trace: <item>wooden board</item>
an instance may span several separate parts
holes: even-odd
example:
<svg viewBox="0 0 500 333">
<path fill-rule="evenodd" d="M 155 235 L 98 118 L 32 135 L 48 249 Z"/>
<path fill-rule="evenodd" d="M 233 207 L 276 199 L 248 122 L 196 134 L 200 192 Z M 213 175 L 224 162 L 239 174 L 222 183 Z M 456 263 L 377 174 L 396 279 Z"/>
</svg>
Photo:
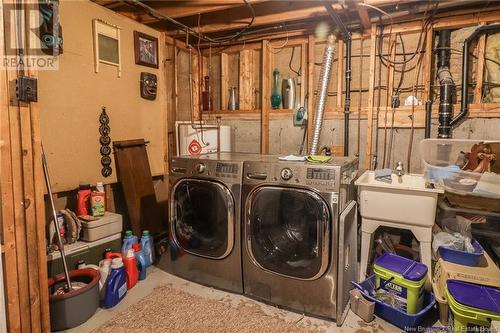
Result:
<svg viewBox="0 0 500 333">
<path fill-rule="evenodd" d="M 376 41 L 376 37 L 377 29 L 375 24 L 372 24 L 370 42 L 370 61 L 369 84 L 368 111 L 367 139 L 367 146 L 365 156 L 365 168 L 369 170 L 371 167 L 372 147 L 372 143 L 374 114 L 374 102 L 375 80 Z"/>
<path fill-rule="evenodd" d="M 249 110 L 253 109 L 254 105 L 253 80 L 253 73 L 254 69 L 253 62 L 253 50 L 244 50 L 240 52 L 239 65 L 239 105 L 240 109 L 245 110 Z"/>
<path fill-rule="evenodd" d="M 107 178 L 101 176 L 99 133 L 99 116 L 102 106 L 106 106 L 110 121 L 111 139 L 116 141 L 142 137 L 149 141 L 150 163 L 153 175 L 161 175 L 164 171 L 163 148 L 164 141 L 162 109 L 166 106 L 165 85 L 165 77 L 173 73 L 162 74 L 162 63 L 165 59 L 165 46 L 159 42 L 159 69 L 136 65 L 134 58 L 134 31 L 139 31 L 160 39 L 160 33 L 139 23 L 126 18 L 89 1 L 61 1 L 59 5 L 61 24 L 63 28 L 64 54 L 59 57 L 59 69 L 39 71 L 39 101 L 41 128 L 41 133 L 48 162 L 51 168 L 54 191 L 58 192 L 76 189 L 81 181 L 93 184 L 99 181 L 106 183 L 116 182 L 116 172 Z M 94 52 L 92 32 L 92 21 L 95 17 L 120 27 L 121 54 L 122 70 L 121 77 L 117 77 L 116 68 L 102 63 L 98 74 L 94 72 Z M 140 97 L 140 72 L 156 73 L 158 80 L 158 95 L 154 101 L 146 100 Z M 113 159 L 112 167 L 115 168 Z"/>
<path fill-rule="evenodd" d="M 41 167 L 40 132 L 39 110 L 36 103 L 17 102 L 14 82 L 21 74 L 37 78 L 37 72 L 28 68 L 24 71 L 12 68 L 0 70 L 0 100 L 2 112 L 0 119 L 0 156 L 2 175 L 0 180 L 1 196 L 2 239 L 5 258 L 5 267 L 4 276 L 0 276 L 5 282 L 5 292 L 7 308 L 7 326 L 9 332 L 49 332 L 48 287 L 45 252 L 45 219 L 44 198 Z M 23 46 L 28 56 L 30 39 L 26 38 L 31 32 L 30 27 L 23 24 L 14 30 L 14 41 L 25 40 Z M 4 26 L 0 26 L 0 48 L 5 55 L 5 39 Z M 34 4 L 22 4 L 25 14 L 29 13 Z M 21 48 L 17 43 L 16 48 Z M 29 22 L 25 16 L 25 22 Z"/>
<path fill-rule="evenodd" d="M 226 110 L 228 105 L 229 95 L 229 69 L 228 54 L 224 52 L 220 54 L 220 68 L 221 73 L 220 86 L 220 94 L 221 102 L 220 100 L 221 110 Z"/>
<path fill-rule="evenodd" d="M 165 228 L 164 224 L 166 220 L 160 215 L 154 188 L 146 148 L 146 142 L 142 139 L 135 139 L 133 140 L 117 141 L 113 142 L 118 178 L 121 184 L 129 215 L 131 228 L 135 236 L 140 236 L 143 230 L 149 230 L 153 236 L 159 235 Z"/>
<path fill-rule="evenodd" d="M 337 42 L 337 50 L 336 50 L 338 62 L 337 60 L 337 93 L 336 102 L 337 108 L 341 108 L 343 105 L 343 95 L 342 90 L 343 92 L 344 74 L 344 47 L 345 43 L 340 38 Z"/>
<path fill-rule="evenodd" d="M 308 114 L 307 133 L 307 141 L 308 143 L 307 148 L 308 152 L 311 144 L 314 120 L 314 91 L 314 73 L 315 51 L 315 39 L 313 35 L 308 35 L 308 63 L 307 69 L 308 101 L 307 110 Z"/>
<path fill-rule="evenodd" d="M 260 152 L 263 154 L 269 154 L 269 112 L 271 107 L 270 102 L 272 75 L 272 56 L 270 48 L 267 40 L 262 40 L 262 50 L 261 71 L 262 75 L 261 86 L 261 145 Z"/>
</svg>

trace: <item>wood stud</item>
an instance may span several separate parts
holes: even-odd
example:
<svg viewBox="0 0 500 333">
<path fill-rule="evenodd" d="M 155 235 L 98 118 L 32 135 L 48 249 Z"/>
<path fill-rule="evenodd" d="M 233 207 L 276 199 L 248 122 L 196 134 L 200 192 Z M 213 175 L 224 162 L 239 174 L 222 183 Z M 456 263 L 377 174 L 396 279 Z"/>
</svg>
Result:
<svg viewBox="0 0 500 333">
<path fill-rule="evenodd" d="M 254 108 L 253 79 L 254 66 L 253 65 L 253 50 L 242 50 L 239 55 L 240 56 L 239 63 L 239 106 L 241 110 L 251 110 Z"/>
<path fill-rule="evenodd" d="M 224 52 L 220 54 L 220 69 L 221 73 L 220 88 L 220 94 L 221 102 L 220 100 L 221 110 L 227 110 L 229 95 L 229 67 L 228 54 Z"/>
<path fill-rule="evenodd" d="M 377 28 L 375 24 L 372 24 L 371 30 L 370 49 L 370 57 L 369 64 L 370 62 L 369 83 L 368 109 L 368 113 L 367 120 L 368 118 L 367 130 L 367 143 L 365 157 L 365 167 L 367 170 L 371 169 L 372 146 L 373 136 L 374 110 L 374 102 L 375 80 L 376 53 Z"/>
<path fill-rule="evenodd" d="M 261 148 L 260 150 L 262 154 L 269 154 L 269 112 L 271 107 L 270 103 L 270 99 L 272 83 L 272 53 L 267 40 L 262 40 L 262 48 L 261 71 L 262 75 L 261 84 Z"/>
</svg>

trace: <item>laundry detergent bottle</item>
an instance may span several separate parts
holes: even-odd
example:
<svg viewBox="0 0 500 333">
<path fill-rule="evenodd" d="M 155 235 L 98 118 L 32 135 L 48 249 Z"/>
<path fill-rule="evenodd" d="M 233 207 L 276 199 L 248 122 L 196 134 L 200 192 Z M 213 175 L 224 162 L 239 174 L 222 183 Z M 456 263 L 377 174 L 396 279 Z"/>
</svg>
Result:
<svg viewBox="0 0 500 333">
<path fill-rule="evenodd" d="M 126 256 L 128 250 L 131 249 L 133 244 L 138 242 L 138 237 L 134 235 L 133 235 L 131 230 L 127 230 L 125 233 L 125 238 L 124 236 L 121 252 L 123 256 Z"/>
<path fill-rule="evenodd" d="M 111 308 L 118 304 L 125 296 L 127 292 L 127 281 L 125 268 L 122 261 L 122 258 L 117 257 L 112 259 L 111 266 L 111 271 L 110 271 L 107 283 L 103 307 L 106 308 Z"/>
<path fill-rule="evenodd" d="M 136 258 L 134 253 L 134 249 L 130 248 L 132 249 L 129 249 L 126 255 L 123 259 L 123 262 L 125 269 L 127 277 L 127 288 L 130 289 L 134 287 L 137 283 L 138 281 L 139 275 L 137 267 L 137 263 Z"/>
<path fill-rule="evenodd" d="M 151 266 L 154 262 L 154 249 L 153 240 L 148 230 L 144 230 L 142 234 L 141 241 L 140 240 L 142 250 L 145 257 L 147 261 L 147 267 Z"/>
<path fill-rule="evenodd" d="M 141 248 L 141 244 L 137 243 L 132 246 L 135 252 L 135 254 L 137 267 L 139 274 L 139 280 L 143 280 L 146 278 L 147 274 L 147 261 Z"/>
</svg>

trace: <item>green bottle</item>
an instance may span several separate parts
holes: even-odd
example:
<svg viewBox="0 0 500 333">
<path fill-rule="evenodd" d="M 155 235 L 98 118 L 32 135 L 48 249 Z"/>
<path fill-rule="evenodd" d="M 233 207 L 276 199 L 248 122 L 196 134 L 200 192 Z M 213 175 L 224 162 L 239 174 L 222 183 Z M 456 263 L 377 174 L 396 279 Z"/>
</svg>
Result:
<svg viewBox="0 0 500 333">
<path fill-rule="evenodd" d="M 281 102 L 281 93 L 280 95 L 278 84 L 279 86 L 279 72 L 277 68 L 273 71 L 274 80 L 272 93 L 271 98 L 271 105 L 273 109 L 279 109 Z"/>
</svg>

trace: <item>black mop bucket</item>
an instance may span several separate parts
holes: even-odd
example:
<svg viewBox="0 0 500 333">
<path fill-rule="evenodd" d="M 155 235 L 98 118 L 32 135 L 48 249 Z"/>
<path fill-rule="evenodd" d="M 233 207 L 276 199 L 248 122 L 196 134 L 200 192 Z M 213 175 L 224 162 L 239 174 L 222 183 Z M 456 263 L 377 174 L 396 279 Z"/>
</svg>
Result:
<svg viewBox="0 0 500 333">
<path fill-rule="evenodd" d="M 66 281 L 65 274 L 60 274 L 48 280 L 49 292 L 49 300 L 51 331 L 58 331 L 72 328 L 80 325 L 93 316 L 99 306 L 99 286 L 100 274 L 97 270 L 90 268 L 69 271 L 69 274 L 73 289 L 60 294 L 54 294 L 59 290 L 67 285 Z M 77 289 L 77 285 L 82 287 Z"/>
<path fill-rule="evenodd" d="M 100 273 L 96 270 L 91 268 L 69 271 L 65 256 L 64 245 L 62 241 L 57 222 L 57 216 L 51 186 L 48 167 L 44 152 L 43 146 L 41 145 L 42 163 L 48 194 L 52 210 L 54 229 L 55 227 L 60 252 L 64 270 L 64 274 L 60 274 L 48 280 L 49 291 L 49 303 L 51 327 L 51 331 L 58 331 L 75 327 L 87 321 L 96 311 L 99 305 L 99 287 Z"/>
</svg>

